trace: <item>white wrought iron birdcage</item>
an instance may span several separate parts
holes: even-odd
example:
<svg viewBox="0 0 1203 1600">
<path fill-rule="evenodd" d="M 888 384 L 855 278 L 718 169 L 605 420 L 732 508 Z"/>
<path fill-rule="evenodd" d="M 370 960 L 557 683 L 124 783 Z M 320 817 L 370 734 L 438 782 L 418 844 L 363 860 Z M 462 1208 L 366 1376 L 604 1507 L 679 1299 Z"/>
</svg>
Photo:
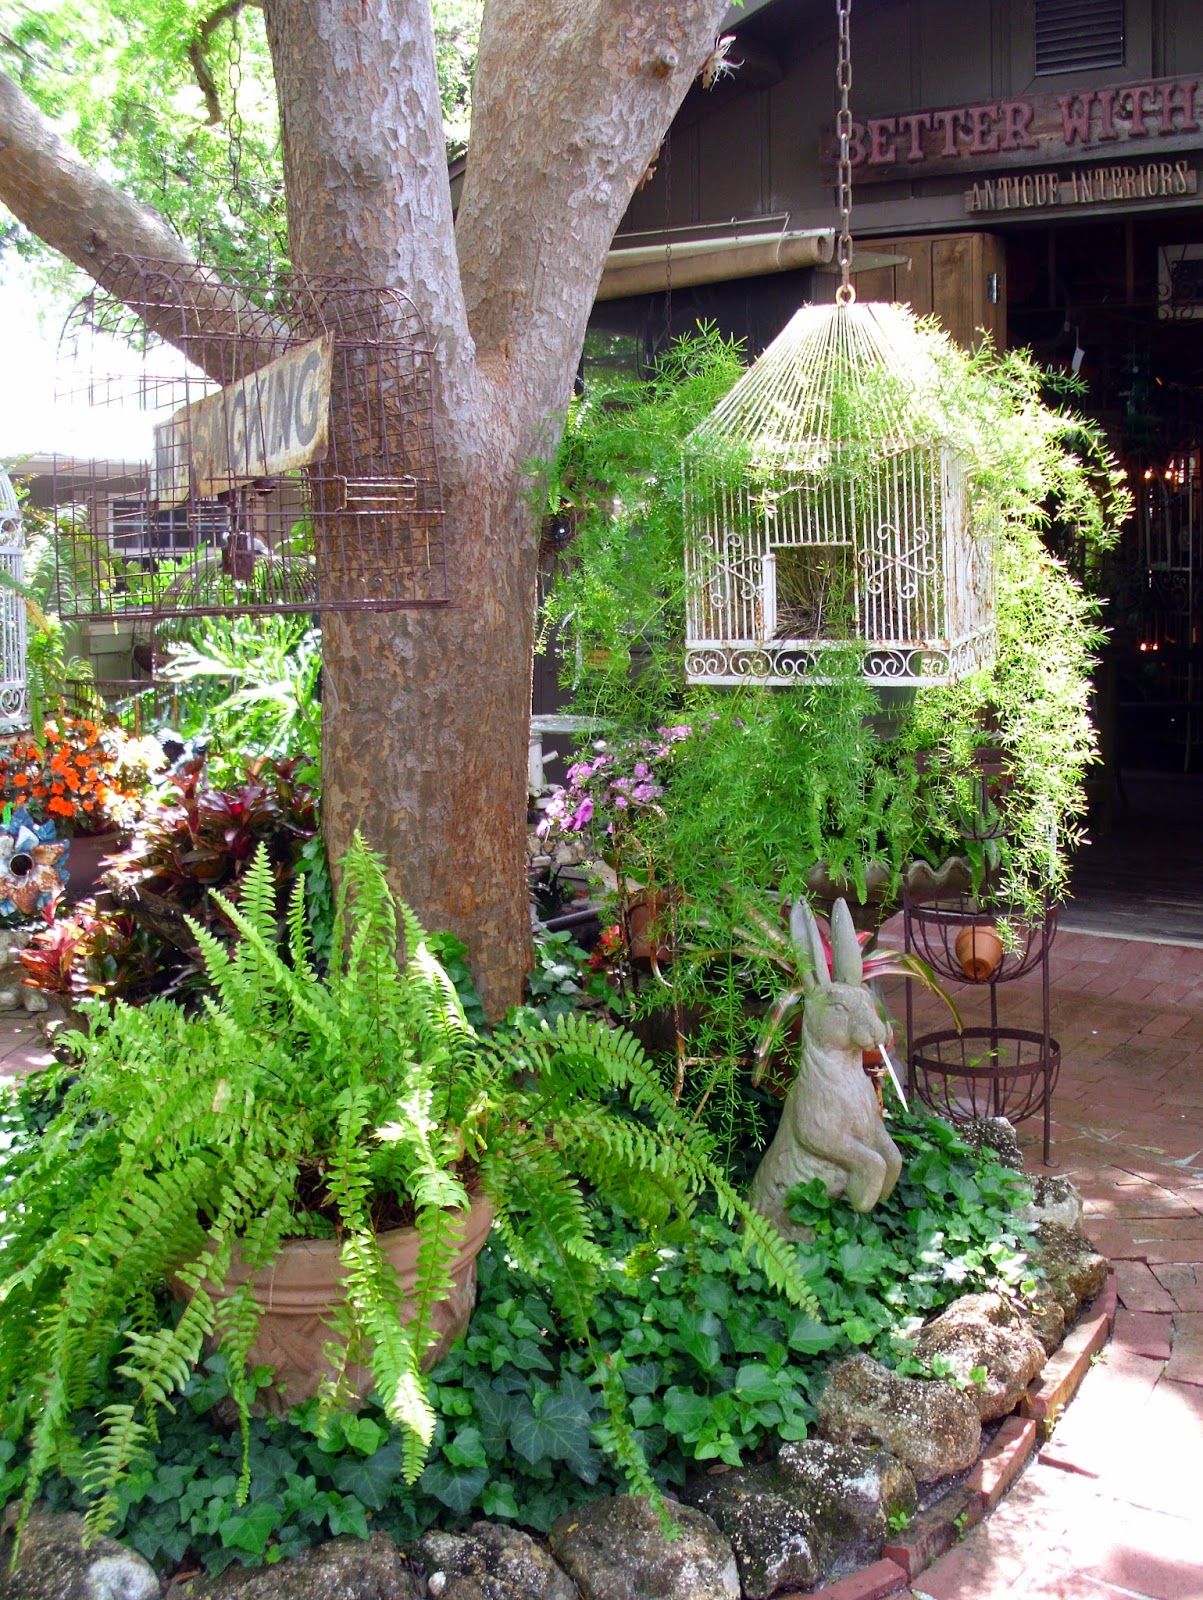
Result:
<svg viewBox="0 0 1203 1600">
<path fill-rule="evenodd" d="M 803 308 L 687 441 L 685 465 L 687 536 L 687 676 L 691 682 L 788 684 L 821 672 L 832 648 L 859 641 L 868 679 L 902 685 L 951 680 L 991 664 L 994 648 L 994 583 L 990 541 L 973 530 L 966 467 L 939 396 L 939 334 L 919 324 L 906 307 L 852 301 Z"/>
<path fill-rule="evenodd" d="M 23 523 L 17 498 L 7 472 L 0 466 L 0 571 L 6 580 L 0 588 L 0 729 L 24 727 L 28 720 L 28 702 L 26 668 L 27 629 L 26 606 L 20 587 L 23 581 L 24 541 Z"/>
</svg>

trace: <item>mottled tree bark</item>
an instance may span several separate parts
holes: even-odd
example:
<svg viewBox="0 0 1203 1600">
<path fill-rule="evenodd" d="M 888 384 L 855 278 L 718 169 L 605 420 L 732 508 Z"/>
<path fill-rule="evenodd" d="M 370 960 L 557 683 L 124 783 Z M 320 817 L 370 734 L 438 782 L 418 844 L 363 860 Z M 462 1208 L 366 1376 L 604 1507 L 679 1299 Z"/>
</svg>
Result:
<svg viewBox="0 0 1203 1600">
<path fill-rule="evenodd" d="M 335 857 L 358 825 L 387 858 L 395 885 L 429 926 L 451 928 L 467 941 L 486 1003 L 494 1015 L 519 998 L 529 952 L 523 841 L 538 524 L 528 467 L 555 453 L 605 252 L 633 191 L 713 42 L 727 0 L 487 0 L 477 68 L 470 155 L 458 223 L 454 226 L 441 129 L 429 0 L 266 0 L 265 11 L 280 103 L 292 256 L 302 272 L 337 274 L 405 291 L 425 320 L 436 354 L 436 432 L 445 492 L 450 605 L 441 609 L 327 616 L 325 623 L 324 828 Z M 0 185 L 0 195 L 24 222 L 79 262 L 78 242 L 53 225 L 19 181 Z M 140 238 L 123 197 L 108 236 Z M 28 127 L 17 142 L 37 143 Z"/>
</svg>

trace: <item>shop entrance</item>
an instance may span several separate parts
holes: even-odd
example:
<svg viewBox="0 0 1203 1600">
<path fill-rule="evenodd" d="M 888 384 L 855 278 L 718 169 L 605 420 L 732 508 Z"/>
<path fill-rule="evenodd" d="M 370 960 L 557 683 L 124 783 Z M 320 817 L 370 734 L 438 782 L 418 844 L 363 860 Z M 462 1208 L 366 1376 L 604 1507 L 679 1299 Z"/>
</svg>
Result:
<svg viewBox="0 0 1203 1600">
<path fill-rule="evenodd" d="M 1008 341 L 1031 348 L 1042 364 L 1080 375 L 1088 387 L 1075 403 L 1103 423 L 1132 488 L 1136 510 L 1116 549 L 1093 563 L 1066 530 L 1061 552 L 1102 600 L 1108 634 L 1097 679 L 1096 711 L 1107 769 L 1093 786 L 1092 847 L 1079 857 L 1071 916 L 1093 931 L 1203 940 L 1203 453 L 1203 215 L 1183 212 L 1020 228 L 1005 232 Z"/>
</svg>

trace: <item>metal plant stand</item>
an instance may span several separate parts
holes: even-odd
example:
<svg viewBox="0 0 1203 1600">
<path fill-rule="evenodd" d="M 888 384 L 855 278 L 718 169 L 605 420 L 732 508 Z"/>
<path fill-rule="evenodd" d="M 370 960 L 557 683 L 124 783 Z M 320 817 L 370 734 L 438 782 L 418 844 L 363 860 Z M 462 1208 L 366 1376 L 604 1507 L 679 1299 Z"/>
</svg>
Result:
<svg viewBox="0 0 1203 1600">
<path fill-rule="evenodd" d="M 906 1005 L 908 1087 L 933 1111 L 958 1125 L 984 1116 L 1004 1116 L 1014 1123 L 1043 1113 L 1043 1162 L 1051 1165 L 1051 1103 L 1060 1068 L 1060 1044 L 1051 1036 L 1049 955 L 1056 931 L 1057 909 L 1045 902 L 1043 917 L 1034 919 L 1004 907 L 984 907 L 964 893 L 919 897 L 904 893 L 904 947 L 924 959 L 942 980 L 989 989 L 989 1024 L 914 1034 L 912 985 L 907 984 Z M 1040 1030 L 1000 1025 L 998 987 L 1038 970 L 1041 977 L 1041 1025 Z M 967 976 L 956 943 L 972 929 L 988 929 L 1005 919 L 1016 936 L 987 976 Z"/>
</svg>

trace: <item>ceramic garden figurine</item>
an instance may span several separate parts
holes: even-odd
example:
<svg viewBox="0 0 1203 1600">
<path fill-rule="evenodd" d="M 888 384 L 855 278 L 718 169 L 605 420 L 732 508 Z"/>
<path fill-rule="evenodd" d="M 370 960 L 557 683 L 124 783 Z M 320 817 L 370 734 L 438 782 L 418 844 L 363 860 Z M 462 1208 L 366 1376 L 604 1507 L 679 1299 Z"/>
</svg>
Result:
<svg viewBox="0 0 1203 1600">
<path fill-rule="evenodd" d="M 831 919 L 832 945 L 831 975 L 818 926 L 809 907 L 800 901 L 791 912 L 791 936 L 810 959 L 803 981 L 806 990 L 798 1070 L 786 1097 L 778 1129 L 756 1172 L 751 1191 L 751 1204 L 787 1234 L 797 1237 L 800 1230 L 790 1220 L 784 1204 L 790 1189 L 818 1177 L 832 1196 L 844 1195 L 855 1211 L 866 1212 L 891 1193 L 901 1170 L 901 1155 L 886 1130 L 871 1081 L 862 1068 L 862 1053 L 886 1044 L 888 1029 L 864 983 L 861 949 L 846 901 L 836 900 Z"/>
</svg>

